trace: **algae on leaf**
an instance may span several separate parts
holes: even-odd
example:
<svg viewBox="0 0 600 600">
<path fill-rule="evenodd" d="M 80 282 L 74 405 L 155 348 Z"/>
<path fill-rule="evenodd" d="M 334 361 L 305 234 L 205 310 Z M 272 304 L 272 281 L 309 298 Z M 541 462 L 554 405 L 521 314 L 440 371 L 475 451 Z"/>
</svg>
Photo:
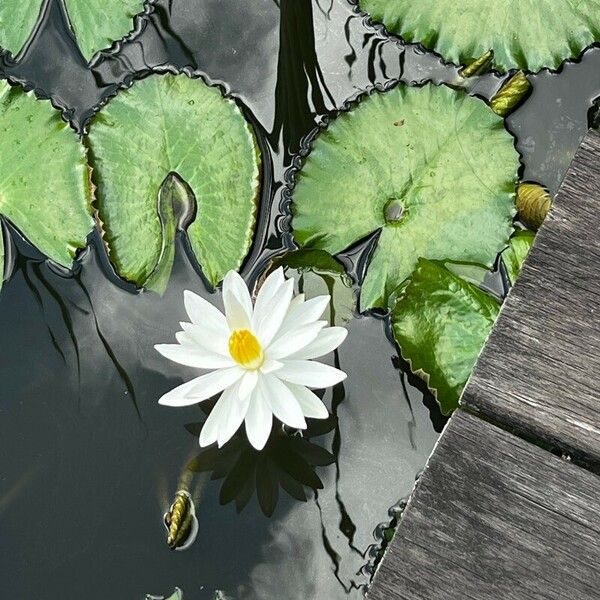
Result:
<svg viewBox="0 0 600 600">
<path fill-rule="evenodd" d="M 462 92 L 432 85 L 416 88 L 400 85 L 391 91 L 372 94 L 353 109 L 337 117 L 318 137 L 311 152 L 299 173 L 292 200 L 292 226 L 296 242 L 306 247 L 323 249 L 335 255 L 367 237 L 379 233 L 361 290 L 361 310 L 385 306 L 390 293 L 411 274 L 419 257 L 492 266 L 498 253 L 506 246 L 511 233 L 519 158 L 511 135 L 505 130 L 503 122 L 485 103 Z"/>
<path fill-rule="evenodd" d="M 133 28 L 133 17 L 143 11 L 143 0 L 89 0 L 85 2 L 78 0 L 65 0 L 65 6 L 76 39 L 83 56 L 89 61 L 99 51 L 109 47 L 113 42 L 126 36 Z M 0 5 L 0 47 L 10 51 L 13 55 L 17 55 L 31 35 L 45 0 L 1 0 Z"/>
<path fill-rule="evenodd" d="M 424 379 L 435 395 L 443 413 L 447 415 L 457 407 L 462 392 L 499 312 L 500 304 L 496 299 L 455 275 L 436 262 L 421 259 L 411 278 L 401 294 L 391 314 L 392 331 L 404 359 L 408 361 L 414 373 Z"/>
<path fill-rule="evenodd" d="M 173 243 L 175 228 L 186 228 L 191 248 L 209 282 L 215 286 L 230 269 L 239 268 L 251 245 L 260 185 L 260 158 L 253 131 L 234 101 L 223 97 L 219 90 L 187 75 L 152 75 L 138 82 L 112 99 L 92 120 L 87 140 L 92 152 L 99 216 L 103 226 L 111 260 L 121 276 L 141 286 L 150 284 L 159 291 L 164 288 L 172 265 L 173 255 L 164 245 Z M 182 211 L 186 216 L 183 223 L 177 213 Z"/>
<path fill-rule="evenodd" d="M 59 112 L 54 109 L 48 101 L 37 100 L 32 92 L 26 93 L 19 87 L 12 87 L 4 81 L 0 82 L 0 214 L 7 219 L 34 245 L 46 256 L 62 266 L 69 268 L 78 249 L 85 246 L 87 236 L 93 228 L 88 166 L 85 149 L 72 129 L 63 121 Z"/>
<path fill-rule="evenodd" d="M 375 0 L 359 0 L 360 7 L 375 20 L 383 23 L 389 31 L 402 37 L 407 41 L 421 43 L 425 48 L 437 52 L 446 60 L 458 64 L 467 64 L 492 50 L 494 54 L 494 67 L 503 72 L 518 68 L 536 72 L 545 67 L 557 69 L 565 59 L 577 57 L 584 48 L 596 41 L 600 41 L 600 4 L 595 0 L 506 0 L 499 1 L 477 0 Z"/>
</svg>

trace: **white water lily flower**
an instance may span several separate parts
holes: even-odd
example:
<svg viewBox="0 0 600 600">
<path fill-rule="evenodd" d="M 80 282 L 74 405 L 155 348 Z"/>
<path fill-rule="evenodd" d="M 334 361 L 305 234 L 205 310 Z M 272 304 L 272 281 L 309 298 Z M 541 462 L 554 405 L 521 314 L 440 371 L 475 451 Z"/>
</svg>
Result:
<svg viewBox="0 0 600 600">
<path fill-rule="evenodd" d="M 284 279 L 283 269 L 279 268 L 267 277 L 258 294 L 254 306 L 248 289 L 242 278 L 234 271 L 228 272 L 223 283 L 224 314 L 206 300 L 187 290 L 184 294 L 185 306 L 192 323 L 181 323 L 183 331 L 176 334 L 178 344 L 162 344 L 154 346 L 164 357 L 181 364 L 209 371 L 161 396 L 160 404 L 177 407 L 193 405 L 223 392 L 201 430 L 200 445 L 207 446 L 215 442 L 221 447 L 232 437 L 244 421 L 249 442 L 258 450 L 263 449 L 271 433 L 273 416 L 290 427 L 301 429 L 307 428 L 305 417 L 323 419 L 328 417 L 328 412 L 322 401 L 308 388 L 319 389 L 332 386 L 347 378 L 343 371 L 312 360 L 330 353 L 344 341 L 348 332 L 342 327 L 328 327 L 326 321 L 320 320 L 330 300 L 330 296 L 320 296 L 305 301 L 303 293 L 293 298 L 293 281 Z"/>
</svg>

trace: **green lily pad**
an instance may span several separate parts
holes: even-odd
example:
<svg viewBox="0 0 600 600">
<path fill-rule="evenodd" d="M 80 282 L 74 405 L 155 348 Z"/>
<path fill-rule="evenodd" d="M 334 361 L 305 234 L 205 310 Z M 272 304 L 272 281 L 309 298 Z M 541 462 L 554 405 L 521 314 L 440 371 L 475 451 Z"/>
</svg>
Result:
<svg viewBox="0 0 600 600">
<path fill-rule="evenodd" d="M 239 268 L 251 245 L 260 186 L 260 159 L 254 133 L 233 100 L 224 98 L 218 89 L 184 75 L 151 75 L 117 95 L 93 118 L 87 140 L 92 153 L 99 216 L 103 226 L 111 260 L 121 276 L 141 286 L 150 285 L 160 292 L 171 269 L 173 256 L 167 248 L 172 247 L 175 228 L 184 228 L 180 214 L 186 214 L 187 232 L 191 248 L 209 282 L 215 286 L 230 269 Z M 169 190 L 165 188 L 169 174 L 176 174 L 176 185 Z M 159 267 L 159 285 L 154 285 Z"/>
<path fill-rule="evenodd" d="M 64 267 L 70 268 L 77 250 L 85 246 L 87 236 L 93 228 L 88 166 L 85 149 L 78 138 L 48 101 L 37 100 L 32 92 L 26 93 L 19 87 L 12 87 L 4 81 L 0 81 L 0 214 L 18 228 L 22 234 L 46 256 Z M 4 246 L 0 227 L 0 247 Z"/>
<path fill-rule="evenodd" d="M 361 290 L 361 310 L 385 306 L 390 293 L 411 274 L 419 257 L 477 264 L 490 268 L 498 253 L 506 246 L 511 233 L 519 158 L 512 137 L 504 128 L 503 120 L 482 101 L 450 88 L 431 85 L 416 89 L 401 85 L 388 92 L 372 94 L 351 111 L 342 114 L 321 133 L 298 176 L 292 203 L 294 237 L 300 245 L 325 250 L 335 255 L 375 232 L 380 232 Z"/>
<path fill-rule="evenodd" d="M 86 2 L 79 0 L 65 0 L 68 16 L 80 49 L 84 57 L 89 60 L 99 51 L 110 46 L 114 41 L 122 38 L 133 29 L 133 17 L 143 11 L 143 2 L 139 0 L 90 0 Z M 9 51 L 16 56 L 29 38 L 39 17 L 41 9 L 44 4 L 44 0 L 1 0 L 0 5 L 0 46 Z"/>
<path fill-rule="evenodd" d="M 600 6 L 596 0 L 464 0 L 460 2 L 453 0 L 360 0 L 360 5 L 374 20 L 382 22 L 389 31 L 402 37 L 409 42 L 417 42 L 441 55 L 445 60 L 458 64 L 467 64 L 480 57 L 490 50 L 494 52 L 494 66 L 503 73 L 515 68 L 537 71 L 545 67 L 557 69 L 565 59 L 577 57 L 585 47 L 600 39 Z"/>
<path fill-rule="evenodd" d="M 459 399 L 499 312 L 500 304 L 496 299 L 455 275 L 436 262 L 421 259 L 391 314 L 392 330 L 404 359 L 408 361 L 413 372 L 425 380 L 437 399 L 444 414 L 450 414 L 458 405 Z"/>
<path fill-rule="evenodd" d="M 307 298 L 311 298 L 322 295 L 329 295 L 331 299 L 327 315 L 330 325 L 346 325 L 354 316 L 357 304 L 355 291 L 342 263 L 325 251 L 316 249 L 302 249 L 287 253 L 273 262 L 273 269 L 282 266 L 286 272 L 287 277 L 292 277 L 297 280 L 299 292 L 304 293 Z"/>
<path fill-rule="evenodd" d="M 511 285 L 514 285 L 521 271 L 522 267 L 535 240 L 535 235 L 532 231 L 526 230 L 520 230 L 510 240 L 508 248 L 502 253 L 502 257 Z"/>
</svg>

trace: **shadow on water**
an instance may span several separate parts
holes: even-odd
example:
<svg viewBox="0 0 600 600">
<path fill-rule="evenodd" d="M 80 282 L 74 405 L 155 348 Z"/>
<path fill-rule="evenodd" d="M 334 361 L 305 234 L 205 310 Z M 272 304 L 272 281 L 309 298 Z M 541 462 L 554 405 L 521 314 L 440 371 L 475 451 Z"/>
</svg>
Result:
<svg viewBox="0 0 600 600">
<path fill-rule="evenodd" d="M 5 451 L 0 457 L 0 546 L 3 551 L 3 594 L 25 600 L 43 597 L 138 598 L 182 588 L 186 599 L 213 600 L 217 589 L 230 599 L 252 600 L 360 597 L 370 575 L 365 563 L 377 559 L 398 513 L 399 501 L 409 493 L 445 422 L 425 385 L 411 374 L 393 346 L 384 319 L 353 314 L 347 318 L 348 340 L 328 361 L 349 373 L 348 380 L 322 395 L 331 415 L 326 422 L 313 422 L 303 436 L 275 428 L 265 453 L 256 453 L 241 434 L 220 450 L 198 448 L 199 407 L 172 410 L 156 404 L 161 394 L 194 375 L 192 369 L 167 362 L 152 349 L 155 343 L 172 341 L 180 321 L 186 319 L 182 299 L 183 289 L 193 290 L 220 307 L 220 293 L 206 290 L 182 235 L 177 236 L 175 264 L 165 296 L 136 290 L 115 276 L 97 233 L 70 273 L 51 265 L 3 221 L 7 236 L 7 270 L 13 274 L 0 293 L 0 435 Z M 236 98 L 255 127 L 266 163 L 257 241 L 242 272 L 257 280 L 271 256 L 293 246 L 282 232 L 290 171 L 314 130 L 366 89 L 391 86 L 398 79 L 411 83 L 456 81 L 457 69 L 415 46 L 401 44 L 344 0 L 156 0 L 136 19 L 135 32 L 87 66 L 70 31 L 62 0 L 47 0 L 35 35 L 16 62 L 4 54 L 0 60 L 0 73 L 52 99 L 79 132 L 100 104 L 141 75 L 172 68 L 203 76 Z M 531 77 L 535 89 L 529 101 L 507 120 L 523 156 L 526 177 L 555 189 L 587 126 L 587 114 L 600 88 L 600 49 L 593 48 L 557 75 L 544 72 Z M 184 473 L 191 473 L 200 531 L 195 543 L 187 552 L 173 553 L 166 546 L 162 518 Z M 373 240 L 366 240 L 340 257 L 354 281 L 361 281 Z M 489 98 L 502 79 L 491 74 L 477 81 L 472 92 Z"/>
</svg>

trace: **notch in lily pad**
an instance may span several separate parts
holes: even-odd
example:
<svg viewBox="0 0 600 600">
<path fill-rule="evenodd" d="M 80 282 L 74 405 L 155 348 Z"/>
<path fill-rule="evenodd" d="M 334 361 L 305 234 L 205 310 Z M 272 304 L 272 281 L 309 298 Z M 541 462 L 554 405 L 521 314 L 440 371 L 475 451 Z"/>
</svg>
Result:
<svg viewBox="0 0 600 600">
<path fill-rule="evenodd" d="M 64 0 L 64 6 L 75 38 L 83 56 L 89 63 L 99 51 L 110 46 L 114 40 L 123 39 L 134 27 L 133 17 L 143 12 L 145 3 L 141 0 L 88 0 L 84 2 L 80 0 Z M 0 46 L 17 56 L 34 33 L 36 26 L 48 4 L 45 0 L 1 0 L 0 5 Z"/>
<path fill-rule="evenodd" d="M 112 263 L 119 275 L 141 287 L 164 291 L 172 268 L 176 232 L 185 230 L 191 251 L 211 286 L 216 286 L 230 269 L 239 270 L 252 242 L 260 190 L 260 154 L 253 130 L 234 100 L 224 97 L 219 89 L 186 75 L 156 74 L 136 82 L 132 87 L 119 93 L 92 120 L 86 140 L 91 150 L 98 211 Z"/>
<path fill-rule="evenodd" d="M 189 185 L 175 172 L 170 172 L 160 186 L 158 194 L 158 211 L 161 227 L 161 237 L 162 243 L 160 255 L 154 270 L 143 284 L 144 288 L 163 294 L 168 284 L 175 257 L 175 241 L 177 233 L 185 231 L 193 220 L 197 209 L 195 197 Z"/>
</svg>

